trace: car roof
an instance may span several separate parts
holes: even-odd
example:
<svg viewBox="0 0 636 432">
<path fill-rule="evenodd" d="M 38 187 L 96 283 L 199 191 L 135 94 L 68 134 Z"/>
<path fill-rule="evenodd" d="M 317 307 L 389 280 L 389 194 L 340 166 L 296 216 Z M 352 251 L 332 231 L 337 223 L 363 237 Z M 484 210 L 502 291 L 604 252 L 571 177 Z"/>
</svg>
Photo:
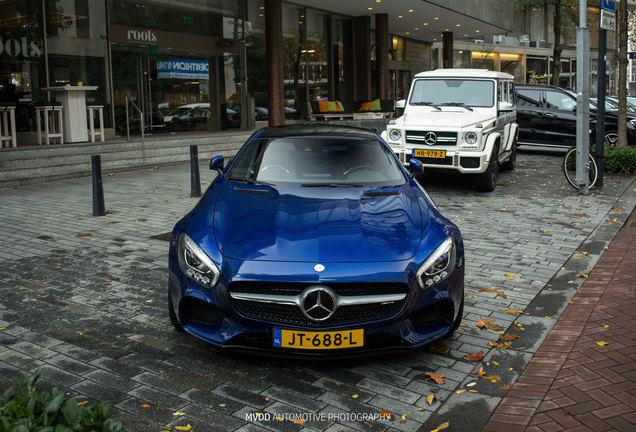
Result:
<svg viewBox="0 0 636 432">
<path fill-rule="evenodd" d="M 431 71 L 422 72 L 415 75 L 415 78 L 447 77 L 483 78 L 500 79 L 514 79 L 513 75 L 501 72 L 491 71 L 484 69 L 448 68 L 450 69 L 438 69 Z"/>
<path fill-rule="evenodd" d="M 340 137 L 356 137 L 360 138 L 377 139 L 373 132 L 367 129 L 353 127 L 322 124 L 317 125 L 303 125 L 281 126 L 275 126 L 263 128 L 258 138 L 278 138 L 298 136 L 309 136 L 314 135 Z"/>
</svg>

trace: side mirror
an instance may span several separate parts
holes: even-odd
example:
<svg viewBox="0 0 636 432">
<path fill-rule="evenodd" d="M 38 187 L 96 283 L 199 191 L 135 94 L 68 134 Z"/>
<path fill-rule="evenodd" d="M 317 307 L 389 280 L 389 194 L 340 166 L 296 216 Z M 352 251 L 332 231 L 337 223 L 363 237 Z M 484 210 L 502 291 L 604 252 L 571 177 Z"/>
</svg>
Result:
<svg viewBox="0 0 636 432">
<path fill-rule="evenodd" d="M 219 155 L 212 158 L 212 159 L 210 163 L 210 169 L 218 171 L 219 175 L 223 175 L 224 157 L 223 155 Z"/>
<path fill-rule="evenodd" d="M 396 108 L 400 109 L 404 109 L 406 105 L 406 100 L 403 99 L 396 102 Z"/>
<path fill-rule="evenodd" d="M 414 159 L 410 159 L 408 169 L 411 174 L 411 176 L 413 176 L 418 173 L 424 172 L 424 168 L 420 160 Z"/>
<path fill-rule="evenodd" d="M 512 103 L 508 102 L 499 102 L 499 111 L 512 111 L 514 107 Z"/>
</svg>

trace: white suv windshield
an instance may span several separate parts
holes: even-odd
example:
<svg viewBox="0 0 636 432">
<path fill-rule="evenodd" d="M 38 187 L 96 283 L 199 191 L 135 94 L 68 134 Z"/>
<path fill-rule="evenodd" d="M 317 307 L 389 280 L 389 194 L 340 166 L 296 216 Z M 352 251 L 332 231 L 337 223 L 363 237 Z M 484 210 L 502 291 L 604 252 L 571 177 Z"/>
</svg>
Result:
<svg viewBox="0 0 636 432">
<path fill-rule="evenodd" d="M 450 106 L 489 107 L 493 107 L 494 103 L 494 81 L 490 80 L 462 79 L 440 79 L 419 79 L 414 83 L 409 104 L 414 105 L 431 106 L 435 107 Z"/>
</svg>

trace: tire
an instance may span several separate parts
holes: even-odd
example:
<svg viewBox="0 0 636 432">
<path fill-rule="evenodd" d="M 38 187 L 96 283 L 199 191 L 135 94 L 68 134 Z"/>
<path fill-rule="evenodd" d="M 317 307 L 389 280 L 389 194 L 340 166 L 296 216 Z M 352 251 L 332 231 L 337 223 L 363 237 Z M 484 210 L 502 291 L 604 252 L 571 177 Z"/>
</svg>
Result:
<svg viewBox="0 0 636 432">
<path fill-rule="evenodd" d="M 172 296 L 168 292 L 168 309 L 170 321 L 174 328 L 181 332 L 183 332 L 184 331 L 174 311 L 174 308 L 172 300 Z"/>
<path fill-rule="evenodd" d="M 502 164 L 501 165 L 501 170 L 504 171 L 513 171 L 516 167 L 517 147 L 516 140 L 515 140 L 512 145 L 511 150 L 511 154 L 508 160 L 507 160 Z"/>
<path fill-rule="evenodd" d="M 568 183 L 574 188 L 578 190 L 581 187 L 574 181 L 576 176 L 576 148 L 571 148 L 566 154 L 563 160 L 563 173 Z M 592 154 L 589 154 L 589 161 L 590 166 L 589 173 L 589 189 L 593 188 L 597 180 L 597 167 L 596 162 Z"/>
<path fill-rule="evenodd" d="M 491 156 L 489 164 L 487 170 L 483 173 L 478 175 L 476 184 L 477 190 L 485 192 L 492 192 L 496 187 L 497 178 L 500 166 L 498 159 L 498 147 L 495 147 Z"/>
<path fill-rule="evenodd" d="M 463 318 L 464 304 L 464 297 L 462 294 L 462 298 L 457 316 L 454 321 L 452 326 L 448 333 L 444 336 L 451 336 L 460 326 Z"/>
</svg>

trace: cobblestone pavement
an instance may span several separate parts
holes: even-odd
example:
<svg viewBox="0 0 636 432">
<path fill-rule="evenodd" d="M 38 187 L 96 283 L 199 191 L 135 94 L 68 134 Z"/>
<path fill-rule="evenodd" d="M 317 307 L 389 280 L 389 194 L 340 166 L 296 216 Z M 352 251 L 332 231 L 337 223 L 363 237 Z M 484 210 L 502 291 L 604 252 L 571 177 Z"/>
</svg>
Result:
<svg viewBox="0 0 636 432">
<path fill-rule="evenodd" d="M 167 314 L 167 242 L 160 238 L 197 202 L 190 195 L 189 166 L 165 167 L 104 175 L 106 207 L 110 213 L 103 217 L 92 217 L 91 178 L 85 178 L 0 190 L 0 392 L 9 386 L 11 376 L 42 371 L 47 386 L 58 386 L 80 400 L 112 402 L 127 431 L 162 431 L 189 424 L 197 431 L 339 431 L 343 430 L 404 431 L 431 430 L 448 420 L 451 431 L 480 431 L 510 385 L 514 383 L 584 279 L 575 277 L 593 267 L 634 206 L 633 176 L 607 177 L 605 190 L 593 196 L 581 197 L 566 185 L 559 168 L 560 156 L 529 153 L 519 154 L 517 171 L 501 174 L 498 189 L 486 195 L 467 188 L 468 178 L 428 174 L 422 180 L 436 204 L 462 229 L 466 248 L 466 302 L 464 324 L 455 335 L 421 350 L 398 355 L 333 362 L 289 361 L 217 352 L 208 345 L 171 328 Z M 508 342 L 498 340 L 505 330 L 521 337 Z M 430 380 L 426 372 L 445 375 L 441 384 Z M 204 184 L 210 183 L 214 173 L 201 170 Z M 377 418 L 384 409 L 392 412 L 391 420 Z M 481 362 L 464 358 L 483 351 Z M 436 396 L 429 406 L 426 396 Z M 476 376 L 482 367 L 487 375 Z M 479 329 L 477 323 L 491 326 Z"/>
</svg>

